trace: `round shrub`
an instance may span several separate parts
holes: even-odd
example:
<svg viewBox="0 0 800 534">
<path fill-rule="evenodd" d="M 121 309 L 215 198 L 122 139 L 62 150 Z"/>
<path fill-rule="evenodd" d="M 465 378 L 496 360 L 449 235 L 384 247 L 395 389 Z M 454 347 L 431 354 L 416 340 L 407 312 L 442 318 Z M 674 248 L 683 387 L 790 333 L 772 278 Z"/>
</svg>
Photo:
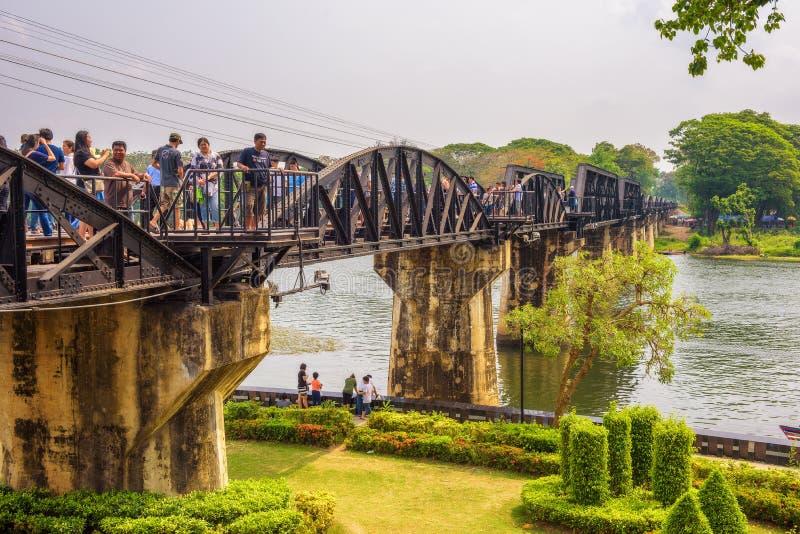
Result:
<svg viewBox="0 0 800 534">
<path fill-rule="evenodd" d="M 608 437 L 609 457 L 608 462 L 611 493 L 616 496 L 624 495 L 631 491 L 632 487 L 631 432 L 631 420 L 627 414 L 617 411 L 615 404 L 603 418 L 603 425 L 608 431 Z"/>
<path fill-rule="evenodd" d="M 714 470 L 704 483 L 698 493 L 701 508 L 708 520 L 714 534 L 744 534 L 748 533 L 747 521 L 738 504 L 736 498 L 725 480 L 718 470 Z"/>
<path fill-rule="evenodd" d="M 601 504 L 609 497 L 609 480 L 607 464 L 608 460 L 608 432 L 605 428 L 595 425 L 587 420 L 571 425 L 569 442 L 570 452 L 570 486 L 573 497 L 579 504 Z"/>
<path fill-rule="evenodd" d="M 224 404 L 224 419 L 227 420 L 250 419 L 255 419 L 258 415 L 260 405 L 254 401 L 245 401 L 241 402 L 230 400 Z"/>
<path fill-rule="evenodd" d="M 649 482 L 652 462 L 653 426 L 662 419 L 660 412 L 653 406 L 645 406 L 638 405 L 627 407 L 621 411 L 631 419 L 631 439 L 632 481 L 634 485 L 638 486 Z"/>
<path fill-rule="evenodd" d="M 652 487 L 654 497 L 665 506 L 673 503 L 691 488 L 691 457 L 693 453 L 694 432 L 681 420 L 671 419 L 657 423 L 653 431 L 654 439 L 653 444 Z"/>
<path fill-rule="evenodd" d="M 570 466 L 570 430 L 573 425 L 585 419 L 578 416 L 573 411 L 562 417 L 559 422 L 559 428 L 561 440 L 560 447 L 560 473 L 565 487 L 571 487 Z"/>
<path fill-rule="evenodd" d="M 310 528 L 312 532 L 319 533 L 325 533 L 333 524 L 336 502 L 334 497 L 331 493 L 324 491 L 315 492 L 301 491 L 296 494 L 294 498 L 295 507 L 306 517 L 306 523 Z"/>
<path fill-rule="evenodd" d="M 685 492 L 671 508 L 664 522 L 662 530 L 662 534 L 714 534 L 707 519 L 701 510 L 698 501 L 693 492 Z"/>
</svg>

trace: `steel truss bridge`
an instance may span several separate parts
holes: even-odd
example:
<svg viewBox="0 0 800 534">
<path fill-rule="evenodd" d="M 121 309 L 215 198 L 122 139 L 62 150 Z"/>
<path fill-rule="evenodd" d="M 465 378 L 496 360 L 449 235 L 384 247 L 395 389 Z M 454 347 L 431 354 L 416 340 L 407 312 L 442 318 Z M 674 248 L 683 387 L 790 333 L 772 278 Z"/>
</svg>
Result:
<svg viewBox="0 0 800 534">
<path fill-rule="evenodd" d="M 224 283 L 245 281 L 260 286 L 277 266 L 300 266 L 334 259 L 459 242 L 496 242 L 545 230 L 582 231 L 674 209 L 676 204 L 642 195 L 638 183 L 582 163 L 572 183 L 578 192 L 574 200 L 564 199 L 564 176 L 515 165 L 507 167 L 504 191 L 471 190 L 466 180 L 434 154 L 407 146 L 381 146 L 362 150 L 326 167 L 317 160 L 289 152 L 269 151 L 284 161 L 293 156 L 304 171 L 272 169 L 257 176 L 263 188 L 250 187 L 235 166 L 238 151 L 222 153 L 225 170 L 190 169 L 185 176 L 177 199 L 164 209 L 147 200 L 156 196 L 149 185 L 135 195 L 143 197 L 138 208 L 113 208 L 90 193 L 102 177 L 82 177 L 89 192 L 14 152 L 0 147 L 0 187 L 8 188 L 8 211 L 0 210 L 0 309 L 44 307 L 135 292 L 180 290 L 184 297 L 210 304 L 214 289 Z M 37 199 L 57 224 L 53 238 L 27 238 L 25 193 Z M 204 180 L 217 174 L 219 207 L 196 195 Z M 203 207 L 220 222 L 212 229 L 196 216 Z M 81 220 L 94 230 L 92 237 L 78 234 L 70 220 Z M 150 228 L 151 213 L 158 213 L 157 229 Z M 522 191 L 510 191 L 519 179 Z"/>
</svg>

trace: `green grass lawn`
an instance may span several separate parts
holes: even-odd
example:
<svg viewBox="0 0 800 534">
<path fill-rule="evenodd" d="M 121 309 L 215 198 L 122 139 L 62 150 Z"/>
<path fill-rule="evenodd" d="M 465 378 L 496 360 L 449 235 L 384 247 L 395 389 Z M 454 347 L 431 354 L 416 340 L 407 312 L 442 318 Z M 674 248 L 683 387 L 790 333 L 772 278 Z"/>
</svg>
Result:
<svg viewBox="0 0 800 534">
<path fill-rule="evenodd" d="M 292 489 L 328 490 L 335 494 L 337 502 L 336 521 L 330 534 L 350 533 L 357 534 L 426 532 L 445 533 L 486 532 L 492 533 L 519 532 L 553 533 L 567 531 L 538 525 L 525 525 L 528 520 L 520 499 L 521 487 L 527 479 L 525 475 L 480 468 L 352 452 L 340 447 L 328 450 L 296 445 L 231 440 L 227 442 L 229 475 L 231 479 L 285 477 Z M 780 529 L 751 525 L 751 532 L 758 534 L 774 534 L 784 532 Z"/>
</svg>

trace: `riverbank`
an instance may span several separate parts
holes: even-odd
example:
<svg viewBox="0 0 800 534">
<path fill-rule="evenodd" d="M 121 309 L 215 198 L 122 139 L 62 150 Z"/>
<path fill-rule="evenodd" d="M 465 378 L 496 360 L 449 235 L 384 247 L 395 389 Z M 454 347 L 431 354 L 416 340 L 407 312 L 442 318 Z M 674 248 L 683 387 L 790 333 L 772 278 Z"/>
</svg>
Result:
<svg viewBox="0 0 800 534">
<path fill-rule="evenodd" d="M 655 251 L 664 254 L 690 253 L 699 258 L 740 260 L 749 261 L 783 261 L 796 262 L 800 261 L 800 229 L 762 230 L 754 232 L 754 238 L 759 254 L 713 254 L 714 249 L 722 248 L 721 236 L 717 234 L 713 236 L 701 236 L 688 227 L 684 226 L 666 226 L 655 240 Z M 734 247 L 746 247 L 747 243 L 740 236 L 734 235 L 730 244 Z"/>
</svg>

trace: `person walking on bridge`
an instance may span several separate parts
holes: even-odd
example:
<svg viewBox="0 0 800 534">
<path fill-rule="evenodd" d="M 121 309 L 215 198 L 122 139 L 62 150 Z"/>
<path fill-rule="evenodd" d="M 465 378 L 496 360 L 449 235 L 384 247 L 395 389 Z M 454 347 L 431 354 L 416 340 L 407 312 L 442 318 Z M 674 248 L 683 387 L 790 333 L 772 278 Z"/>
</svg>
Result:
<svg viewBox="0 0 800 534">
<path fill-rule="evenodd" d="M 183 195 L 179 193 L 184 172 L 182 159 L 178 146 L 183 143 L 179 133 L 170 133 L 167 144 L 157 150 L 158 161 L 161 174 L 160 210 L 166 215 L 169 208 L 174 202 L 174 228 L 182 231 L 184 225 L 181 212 L 183 208 Z M 150 231 L 158 231 L 157 224 L 161 215 L 157 210 L 150 222 Z M 168 225 L 168 220 L 163 222 Z"/>
<path fill-rule="evenodd" d="M 241 153 L 237 162 L 237 167 L 246 173 L 244 183 L 245 207 L 245 230 L 256 230 L 257 220 L 263 218 L 265 210 L 265 187 L 269 180 L 270 156 L 266 150 L 267 138 L 264 133 L 256 133 L 254 137 L 254 146 L 245 148 Z"/>
</svg>

